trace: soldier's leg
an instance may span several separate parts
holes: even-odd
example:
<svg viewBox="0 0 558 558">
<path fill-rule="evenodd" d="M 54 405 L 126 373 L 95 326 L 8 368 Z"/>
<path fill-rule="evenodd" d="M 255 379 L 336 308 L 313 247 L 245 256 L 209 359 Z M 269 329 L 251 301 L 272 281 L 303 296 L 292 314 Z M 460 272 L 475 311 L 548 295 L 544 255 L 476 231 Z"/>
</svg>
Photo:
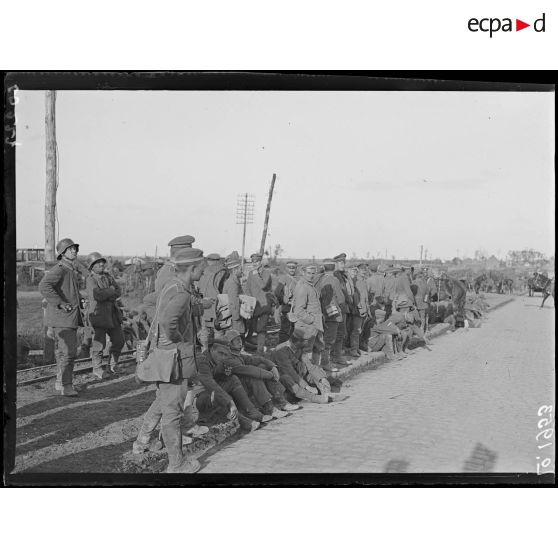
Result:
<svg viewBox="0 0 558 558">
<path fill-rule="evenodd" d="M 324 348 L 321 354 L 321 365 L 324 370 L 329 373 L 337 371 L 336 367 L 332 366 L 331 361 L 331 354 L 334 343 L 336 339 L 338 327 L 338 322 L 334 321 L 326 321 L 324 324 L 324 332 L 323 336 Z"/>
<path fill-rule="evenodd" d="M 360 356 L 358 352 L 360 340 L 360 336 L 362 332 L 362 317 L 358 315 L 352 315 L 352 328 L 350 334 L 350 340 L 351 356 L 356 357 Z"/>
<path fill-rule="evenodd" d="M 263 418 L 263 414 L 255 407 L 242 385 L 238 377 L 234 375 L 230 375 L 226 380 L 219 382 L 221 387 L 232 397 L 239 411 L 250 419 L 259 422 L 261 422 Z"/>
<path fill-rule="evenodd" d="M 320 366 L 321 360 L 321 355 L 324 348 L 325 347 L 323 337 L 323 332 L 318 331 L 316 335 L 313 342 L 312 347 L 312 361 L 314 365 Z"/>
<path fill-rule="evenodd" d="M 133 453 L 138 454 L 148 450 L 151 437 L 161 420 L 162 414 L 160 398 L 160 391 L 157 387 L 155 399 L 145 414 L 137 438 L 133 445 Z"/>
<path fill-rule="evenodd" d="M 292 322 L 288 319 L 287 314 L 282 312 L 280 316 L 280 323 L 279 340 L 279 344 L 289 340 L 292 329 Z"/>
<path fill-rule="evenodd" d="M 106 329 L 98 327 L 93 327 L 93 335 L 91 352 L 91 356 L 94 374 L 99 377 L 107 377 L 103 370 L 103 353 L 105 348 L 107 331 Z"/>
<path fill-rule="evenodd" d="M 346 314 L 342 314 L 343 321 L 339 322 L 336 334 L 336 338 L 334 343 L 332 353 L 334 362 L 337 362 L 341 364 L 346 364 L 347 362 L 342 355 L 343 345 L 346 334 L 346 324 L 347 316 Z"/>
<path fill-rule="evenodd" d="M 107 331 L 111 342 L 111 346 L 109 360 L 109 367 L 111 371 L 116 374 L 122 370 L 118 366 L 119 361 L 121 352 L 125 342 L 124 334 L 122 329 L 120 325 L 117 326 Z"/>
<path fill-rule="evenodd" d="M 184 455 L 182 447 L 182 439 L 181 422 L 183 414 L 183 406 L 187 396 L 188 388 L 187 381 L 181 380 L 175 383 L 159 383 L 161 409 L 162 413 L 161 422 L 161 428 L 163 440 L 168 453 L 169 463 L 167 472 L 171 473 L 178 472 L 182 473 L 195 472 L 201 467 L 195 459 L 188 460 Z"/>
<path fill-rule="evenodd" d="M 65 386 L 71 387 L 73 380 L 73 372 L 74 364 L 77 352 L 77 329 L 63 328 L 52 328 L 55 336 L 55 346 L 58 365 L 58 371 L 55 385 L 57 390 Z"/>
<path fill-rule="evenodd" d="M 362 351 L 368 351 L 368 342 L 370 335 L 371 329 L 373 325 L 373 321 L 370 317 L 366 317 L 368 318 L 363 319 L 362 330 L 359 341 L 359 349 Z"/>
<path fill-rule="evenodd" d="M 392 312 L 393 306 L 393 302 L 392 300 L 388 298 L 385 305 L 385 309 L 386 313 L 385 320 L 387 321 L 390 316 Z"/>
<path fill-rule="evenodd" d="M 257 344 L 257 354 L 264 356 L 263 355 L 265 354 L 266 328 L 269 315 L 268 311 L 259 315 L 256 322 Z"/>
</svg>

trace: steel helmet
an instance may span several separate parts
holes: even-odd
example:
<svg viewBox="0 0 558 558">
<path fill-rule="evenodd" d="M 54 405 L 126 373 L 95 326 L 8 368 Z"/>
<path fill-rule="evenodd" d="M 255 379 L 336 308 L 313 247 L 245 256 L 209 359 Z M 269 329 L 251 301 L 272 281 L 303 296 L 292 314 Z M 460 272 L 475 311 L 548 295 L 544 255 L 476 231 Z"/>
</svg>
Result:
<svg viewBox="0 0 558 558">
<path fill-rule="evenodd" d="M 87 257 L 87 262 L 88 268 L 90 271 L 92 267 L 97 261 L 102 261 L 106 264 L 106 260 L 100 253 L 96 252 L 91 252 Z"/>
<path fill-rule="evenodd" d="M 61 259 L 62 254 L 70 247 L 72 246 L 76 246 L 79 251 L 79 244 L 76 243 L 72 240 L 68 238 L 64 238 L 57 243 L 56 247 L 57 259 Z"/>
</svg>

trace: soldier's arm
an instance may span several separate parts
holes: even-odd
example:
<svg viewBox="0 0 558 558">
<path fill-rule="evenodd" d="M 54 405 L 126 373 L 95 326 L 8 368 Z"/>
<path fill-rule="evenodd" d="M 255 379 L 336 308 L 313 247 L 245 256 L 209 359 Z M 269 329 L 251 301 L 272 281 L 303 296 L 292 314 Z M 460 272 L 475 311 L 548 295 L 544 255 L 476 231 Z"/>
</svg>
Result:
<svg viewBox="0 0 558 558">
<path fill-rule="evenodd" d="M 99 288 L 96 281 L 89 275 L 86 280 L 87 290 L 90 297 L 91 295 L 95 301 L 102 302 L 108 300 L 113 300 L 117 299 L 115 287 Z"/>
<path fill-rule="evenodd" d="M 257 366 L 252 365 L 244 366 L 240 365 L 232 368 L 233 374 L 240 376 L 246 376 L 251 377 L 257 379 L 265 380 L 269 380 L 273 378 L 273 374 L 266 370 Z"/>
<path fill-rule="evenodd" d="M 321 289 L 320 294 L 321 300 L 324 307 L 328 306 L 331 302 L 333 298 L 333 294 L 334 294 L 332 285 L 328 284 L 325 284 Z"/>
<path fill-rule="evenodd" d="M 48 271 L 41 280 L 39 284 L 39 290 L 41 294 L 47 301 L 51 305 L 56 306 L 68 303 L 68 302 L 58 290 L 58 285 L 62 279 L 64 272 L 61 266 L 56 265 Z"/>
<path fill-rule="evenodd" d="M 198 374 L 197 378 L 204 387 L 215 399 L 218 403 L 224 406 L 229 406 L 233 401 L 230 395 L 224 391 L 218 383 L 214 379 L 211 367 L 205 358 L 202 358 L 197 360 L 197 366 Z"/>
<path fill-rule="evenodd" d="M 297 384 L 301 385 L 301 378 L 293 364 L 290 358 L 286 355 L 284 351 L 273 352 L 273 359 L 279 371 L 280 375 L 287 375 L 293 379 Z"/>
<path fill-rule="evenodd" d="M 159 325 L 163 330 L 165 335 L 171 342 L 176 343 L 182 342 L 183 338 L 179 330 L 179 322 L 184 313 L 188 311 L 190 304 L 190 295 L 185 292 L 177 292 L 168 302 L 164 308 L 163 308 L 159 318 Z"/>
<path fill-rule="evenodd" d="M 270 370 L 276 366 L 274 362 L 264 357 L 259 356 L 255 355 L 243 355 L 243 359 L 246 364 L 262 368 L 266 370 Z"/>
</svg>

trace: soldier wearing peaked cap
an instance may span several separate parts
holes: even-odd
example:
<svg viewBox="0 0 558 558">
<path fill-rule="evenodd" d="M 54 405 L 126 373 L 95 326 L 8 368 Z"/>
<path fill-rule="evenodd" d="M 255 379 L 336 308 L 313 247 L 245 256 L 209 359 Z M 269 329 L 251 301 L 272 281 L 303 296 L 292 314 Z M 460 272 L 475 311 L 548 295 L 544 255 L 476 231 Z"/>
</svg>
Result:
<svg viewBox="0 0 558 558">
<path fill-rule="evenodd" d="M 345 252 L 333 257 L 336 267 L 334 274 L 338 279 L 342 289 L 344 300 L 339 301 L 342 315 L 342 319 L 339 323 L 335 342 L 333 346 L 332 355 L 332 361 L 336 364 L 343 366 L 348 365 L 351 361 L 347 360 L 343 354 L 343 348 L 347 332 L 347 317 L 353 308 L 354 300 L 355 287 L 352 280 L 345 271 L 346 256 Z"/>
<path fill-rule="evenodd" d="M 261 255 L 255 252 L 251 257 L 254 267 L 248 274 L 246 284 L 246 294 L 257 299 L 253 317 L 249 322 L 247 337 L 248 338 L 255 332 L 257 336 L 257 350 L 258 354 L 263 355 L 265 348 L 267 322 L 272 310 L 271 300 L 273 297 L 272 290 L 272 279 L 270 271 L 264 268 Z"/>
<path fill-rule="evenodd" d="M 298 263 L 290 259 L 286 264 L 286 273 L 280 276 L 277 286 L 274 293 L 280 305 L 280 323 L 279 342 L 281 343 L 289 339 L 293 329 L 293 324 L 288 318 L 288 314 L 292 308 L 292 301 L 295 287 L 298 280 L 296 274 Z"/>
<path fill-rule="evenodd" d="M 148 300 L 147 302 L 153 305 L 159 292 L 168 279 L 172 277 L 173 273 L 173 265 L 169 262 L 167 262 L 158 270 L 154 285 L 155 293 L 147 296 Z M 172 239 L 167 243 L 170 248 L 170 256 L 171 258 L 179 251 L 185 248 L 192 248 L 192 244 L 195 242 L 195 238 L 190 235 L 182 235 L 184 236 L 179 236 Z"/>
<path fill-rule="evenodd" d="M 81 297 L 79 286 L 79 273 L 77 263 L 77 256 L 80 246 L 68 237 L 58 243 L 56 247 L 58 263 L 45 274 L 39 285 L 39 290 L 48 303 L 45 312 L 45 326 L 52 328 L 54 336 L 56 356 L 58 365 L 58 371 L 55 384 L 55 389 L 65 396 L 78 396 L 77 392 L 73 387 L 73 372 L 74 364 L 77 354 L 77 329 L 84 325 L 80 311 Z"/>
<path fill-rule="evenodd" d="M 214 253 L 207 255 L 207 261 L 208 265 L 198 283 L 198 289 L 204 300 L 205 309 L 201 325 L 200 340 L 206 351 L 214 336 L 215 332 L 216 308 L 216 304 L 218 297 L 224 286 L 226 272 L 226 268 L 219 254 Z"/>
<path fill-rule="evenodd" d="M 170 258 L 174 268 L 174 275 L 164 286 L 158 296 L 156 312 L 151 328 L 151 347 L 157 349 L 148 356 L 159 365 L 144 369 L 144 374 L 149 374 L 149 370 L 164 369 L 168 375 L 168 381 L 161 381 L 159 374 L 153 378 L 157 385 L 156 398 L 144 417 L 143 422 L 133 447 L 134 453 L 142 453 L 149 448 L 150 438 L 160 421 L 163 441 L 168 453 L 169 463 L 167 472 L 176 473 L 194 473 L 201 467 L 196 460 L 186 458 L 182 449 L 181 417 L 193 403 L 193 393 L 187 381 L 197 375 L 196 317 L 202 316 L 203 307 L 194 293 L 193 283 L 200 279 L 206 264 L 202 251 L 194 248 L 182 248 Z M 171 350 L 176 357 L 170 360 L 163 355 Z"/>
<path fill-rule="evenodd" d="M 88 314 L 89 323 L 93 329 L 93 337 L 91 351 L 93 370 L 93 374 L 100 379 L 105 379 L 108 375 L 102 366 L 103 352 L 105 348 L 107 334 L 111 340 L 109 370 L 115 374 L 120 372 L 118 365 L 119 357 L 125 341 L 121 324 L 123 320 L 123 316 L 117 301 L 121 295 L 121 289 L 112 276 L 105 271 L 106 260 L 97 251 L 88 255 L 87 261 L 90 273 L 86 280 L 86 286 L 89 303 Z"/>
<path fill-rule="evenodd" d="M 239 297 L 243 292 L 241 282 L 242 273 L 241 261 L 240 257 L 235 250 L 225 258 L 225 264 L 227 271 L 226 279 L 223 286 L 222 293 L 227 295 L 230 310 L 232 318 L 232 328 L 240 334 L 244 334 L 245 330 L 244 320 L 240 314 L 241 303 Z"/>
</svg>

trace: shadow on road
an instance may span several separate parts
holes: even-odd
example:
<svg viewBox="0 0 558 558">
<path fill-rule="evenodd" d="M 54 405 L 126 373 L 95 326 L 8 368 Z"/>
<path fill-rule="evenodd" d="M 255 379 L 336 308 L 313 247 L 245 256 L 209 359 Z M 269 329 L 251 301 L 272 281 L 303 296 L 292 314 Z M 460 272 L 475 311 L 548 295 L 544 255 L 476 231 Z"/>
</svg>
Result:
<svg viewBox="0 0 558 558">
<path fill-rule="evenodd" d="M 48 461 L 41 462 L 39 465 L 24 470 L 21 474 L 34 473 L 56 473 L 60 472 L 77 473 L 113 473 L 122 471 L 122 456 L 131 449 L 131 442 L 128 440 L 121 443 L 108 445 L 104 446 L 77 452 Z M 118 483 L 117 477 L 115 477 L 115 484 Z"/>
<path fill-rule="evenodd" d="M 96 431 L 121 420 L 136 418 L 144 414 L 155 397 L 151 391 L 142 391 L 129 397 L 115 400 L 105 399 L 82 406 L 63 409 L 17 429 L 16 441 L 17 439 L 16 454 L 32 452 L 53 444 L 60 444 Z"/>
<path fill-rule="evenodd" d="M 463 468 L 463 472 L 491 472 L 494 468 L 497 457 L 497 452 L 492 451 L 481 443 L 477 443 L 474 448 L 469 458 L 465 462 Z"/>
<path fill-rule="evenodd" d="M 79 402 L 89 401 L 97 399 L 118 397 L 139 388 L 133 376 L 122 381 L 115 383 L 104 383 L 94 379 L 88 380 L 78 386 L 79 393 L 79 397 L 73 398 L 65 397 L 58 394 L 54 390 L 54 385 L 50 383 L 45 394 L 45 399 L 17 407 L 17 417 L 22 418 L 30 416 L 54 409 L 66 407 Z"/>
<path fill-rule="evenodd" d="M 407 473 L 408 469 L 410 463 L 405 460 L 390 460 L 386 465 L 383 472 L 386 473 L 395 473 L 393 474 L 402 473 Z"/>
</svg>

